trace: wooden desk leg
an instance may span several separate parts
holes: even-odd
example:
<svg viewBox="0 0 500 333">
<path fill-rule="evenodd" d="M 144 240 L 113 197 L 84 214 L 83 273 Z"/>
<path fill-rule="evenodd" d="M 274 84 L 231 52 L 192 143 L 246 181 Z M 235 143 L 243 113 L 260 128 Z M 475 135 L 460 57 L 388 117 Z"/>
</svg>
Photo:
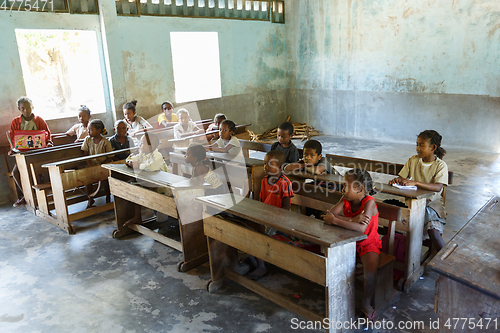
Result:
<svg viewBox="0 0 500 333">
<path fill-rule="evenodd" d="M 207 237 L 210 261 L 211 279 L 207 285 L 207 290 L 212 293 L 226 284 L 228 281 L 224 274 L 224 268 L 228 268 L 236 272 L 238 265 L 238 257 L 236 249 L 216 240 Z"/>
<path fill-rule="evenodd" d="M 179 220 L 179 224 L 183 256 L 183 260 L 178 265 L 178 269 L 181 273 L 187 271 L 209 260 L 208 255 L 208 250 L 206 240 L 203 229 L 202 210 L 204 206 L 193 199 L 204 196 L 204 189 L 186 189 L 184 190 L 179 190 L 174 193 Z"/>
<path fill-rule="evenodd" d="M 335 323 L 340 322 L 350 322 L 351 318 L 354 318 L 355 312 L 355 276 L 356 254 L 356 243 L 352 242 L 344 245 L 326 249 L 327 251 L 326 255 L 327 259 L 326 264 L 326 316 L 329 320 L 331 326 L 329 332 L 344 332 L 345 329 L 335 329 Z"/>
<path fill-rule="evenodd" d="M 56 212 L 56 219 L 47 217 L 45 219 L 71 234 L 76 234 L 73 227 L 69 220 L 68 210 L 67 205 L 65 191 L 61 176 L 61 173 L 64 171 L 59 167 L 49 167 L 50 182 L 52 188 L 54 204 Z"/>
<path fill-rule="evenodd" d="M 262 180 L 265 176 L 264 166 L 256 166 L 252 167 L 251 177 L 251 181 L 252 187 L 250 188 L 253 194 L 253 199 L 255 200 L 259 200 L 261 186 Z"/>
<path fill-rule="evenodd" d="M 426 199 L 406 199 L 406 205 L 410 208 L 409 229 L 406 240 L 406 271 L 405 273 L 406 281 L 404 285 L 404 291 L 407 292 L 419 278 L 423 273 L 425 269 L 421 265 L 422 239 L 425 215 Z"/>
<path fill-rule="evenodd" d="M 36 205 L 34 191 L 32 187 L 33 183 L 31 178 L 31 174 L 26 163 L 25 156 L 20 154 L 16 156 L 16 163 L 18 170 L 20 174 L 21 185 L 26 203 L 25 208 L 29 211 L 34 214 L 36 213 Z"/>
<path fill-rule="evenodd" d="M 125 222 L 133 217 L 135 213 L 135 209 L 134 204 L 124 199 L 117 196 L 113 193 L 110 194 L 113 194 L 113 198 L 115 213 L 117 229 L 112 232 L 112 238 L 119 238 L 134 232 L 133 230 L 127 227 L 122 227 Z"/>
</svg>

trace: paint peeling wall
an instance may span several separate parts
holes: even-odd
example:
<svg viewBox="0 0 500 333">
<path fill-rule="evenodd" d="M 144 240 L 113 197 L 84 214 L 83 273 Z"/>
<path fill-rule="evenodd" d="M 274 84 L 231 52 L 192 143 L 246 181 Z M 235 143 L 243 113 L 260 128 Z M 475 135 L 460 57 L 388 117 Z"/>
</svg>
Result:
<svg viewBox="0 0 500 333">
<path fill-rule="evenodd" d="M 412 141 L 421 130 L 432 128 L 442 132 L 446 144 L 490 150 L 500 149 L 500 136 L 496 129 L 500 124 L 500 71 L 500 2 L 489 0 L 437 0 L 415 1 L 386 0 L 382 1 L 354 0 L 308 0 L 304 1 L 287 1 L 286 18 L 287 71 L 291 88 L 287 100 L 287 111 L 318 127 L 327 134 L 373 138 L 385 140 Z"/>
<path fill-rule="evenodd" d="M 165 100 L 175 101 L 172 62 L 169 36 L 171 31 L 215 31 L 219 34 L 222 98 L 197 102 L 201 118 L 213 118 L 215 113 L 223 112 L 238 123 L 252 123 L 252 131 L 261 132 L 279 124 L 285 117 L 285 99 L 288 87 L 285 66 L 285 26 L 268 22 L 213 19 L 200 19 L 165 17 L 117 17 L 114 0 L 104 0 L 99 3 L 102 16 L 43 13 L 33 13 L 0 11 L 0 74 L 3 80 L 0 84 L 0 109 L 2 116 L 0 131 L 5 132 L 10 126 L 11 119 L 18 116 L 16 98 L 26 95 L 15 35 L 14 28 L 45 29 L 70 29 L 93 30 L 97 32 L 99 40 L 103 45 L 103 58 L 107 56 L 108 64 L 107 72 L 110 79 L 111 97 L 105 114 L 98 115 L 108 127 L 112 127 L 114 117 L 123 118 L 121 106 L 126 102 L 136 98 L 139 102 L 137 112 L 147 118 L 152 118 L 160 112 L 160 104 Z M 48 121 L 52 132 L 64 132 L 78 120 L 74 118 Z M 5 136 L 0 136 L 0 145 L 6 144 Z"/>
</svg>

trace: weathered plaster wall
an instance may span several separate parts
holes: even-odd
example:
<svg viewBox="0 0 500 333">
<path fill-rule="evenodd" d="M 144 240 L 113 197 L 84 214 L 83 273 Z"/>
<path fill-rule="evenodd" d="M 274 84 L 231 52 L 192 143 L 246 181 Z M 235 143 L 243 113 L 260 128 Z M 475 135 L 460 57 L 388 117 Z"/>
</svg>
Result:
<svg viewBox="0 0 500 333">
<path fill-rule="evenodd" d="M 287 1 L 286 16 L 287 71 L 291 88 L 287 100 L 287 112 L 302 120 L 307 121 L 328 134 L 373 138 L 385 140 L 413 141 L 420 131 L 431 127 L 443 134 L 444 144 L 494 150 L 500 149 L 500 133 L 496 130 L 500 124 L 500 31 L 500 2 L 489 0 L 437 0 L 415 1 L 386 0 L 382 1 L 352 0 L 308 0 L 304 1 Z"/>
<path fill-rule="evenodd" d="M 253 123 L 252 130 L 260 132 L 278 124 L 285 116 L 285 97 L 288 79 L 285 72 L 285 29 L 284 25 L 265 22 L 215 19 L 201 19 L 166 17 L 145 17 L 134 18 L 115 16 L 114 11 L 114 1 L 107 0 L 103 4 L 109 4 L 105 19 L 105 30 L 112 75 L 115 106 L 118 118 L 122 117 L 122 104 L 133 99 L 139 100 L 137 111 L 147 119 L 160 113 L 160 104 L 165 100 L 174 101 L 174 84 L 170 40 L 170 31 L 218 31 L 221 74 L 222 98 L 196 102 L 201 118 L 213 118 L 215 113 L 225 112 L 229 118 L 239 123 Z"/>
<path fill-rule="evenodd" d="M 222 98 L 198 102 L 197 107 L 202 118 L 212 118 L 216 112 L 223 112 L 238 123 L 253 123 L 252 130 L 260 132 L 278 124 L 285 118 L 285 99 L 288 79 L 285 72 L 285 25 L 266 22 L 211 19 L 200 19 L 165 17 L 121 17 L 116 15 L 114 0 L 102 0 L 100 6 L 102 15 L 80 15 L 0 11 L 0 75 L 2 79 L 0 86 L 0 108 L 1 112 L 0 131 L 4 132 L 9 128 L 11 119 L 18 115 L 16 99 L 26 94 L 24 86 L 14 29 L 18 28 L 43 29 L 79 29 L 96 31 L 103 46 L 103 55 L 108 61 L 107 74 L 110 79 L 111 97 L 106 114 L 95 115 L 105 121 L 108 128 L 112 127 L 115 110 L 117 118 L 123 118 L 121 106 L 126 102 L 136 98 L 139 102 L 137 112 L 147 118 L 153 117 L 160 112 L 160 104 L 165 100 L 174 101 L 174 86 L 169 35 L 171 31 L 215 31 L 219 33 L 222 88 Z M 71 119 L 49 121 L 49 126 L 53 132 L 64 132 L 76 121 L 76 117 Z M 4 136 L 0 136 L 0 144 L 6 144 Z"/>
<path fill-rule="evenodd" d="M 26 95 L 15 32 L 15 28 L 24 29 L 60 29 L 91 30 L 96 31 L 99 41 L 100 33 L 99 17 L 94 15 L 78 15 L 47 13 L 12 12 L 0 10 L 0 98 L 0 133 L 4 133 L 10 128 L 10 124 L 13 118 L 19 116 L 16 102 L 19 97 Z M 72 119 L 56 120 L 47 121 L 50 129 L 54 132 L 61 132 L 65 131 L 73 124 L 77 122 L 77 117 Z M 106 114 L 100 114 L 99 117 L 107 122 L 111 123 L 111 113 Z M 0 135 L 0 145 L 6 145 L 7 143 L 5 135 Z M 34 101 L 35 106 L 34 113 L 37 114 L 36 101 Z"/>
</svg>

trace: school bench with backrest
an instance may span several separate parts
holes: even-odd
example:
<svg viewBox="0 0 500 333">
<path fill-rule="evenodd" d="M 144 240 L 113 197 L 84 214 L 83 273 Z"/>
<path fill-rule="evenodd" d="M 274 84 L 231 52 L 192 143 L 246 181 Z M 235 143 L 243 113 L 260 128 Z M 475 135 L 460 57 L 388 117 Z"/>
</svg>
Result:
<svg viewBox="0 0 500 333">
<path fill-rule="evenodd" d="M 45 201 L 47 206 L 44 210 L 50 209 L 50 205 L 48 201 L 49 195 L 51 190 L 55 210 L 55 214 L 48 214 L 41 210 L 37 210 L 36 214 L 70 234 L 75 234 L 75 229 L 71 222 L 112 209 L 114 207 L 112 201 L 103 205 L 89 208 L 72 213 L 69 212 L 68 207 L 72 204 L 87 200 L 84 187 L 96 183 L 100 184 L 108 179 L 108 171 L 100 166 L 87 166 L 86 161 L 99 157 L 110 157 L 118 153 L 133 150 L 138 148 L 130 148 L 101 154 L 79 157 L 50 163 L 42 165 L 43 168 L 47 168 L 50 176 L 50 187 L 43 185 L 38 188 L 47 199 Z M 75 192 L 79 194 L 79 190 L 83 195 L 72 196 Z M 124 160 L 111 163 L 123 164 Z M 104 190 L 96 194 L 99 195 L 104 194 Z"/>
<path fill-rule="evenodd" d="M 294 195 L 291 199 L 292 206 L 298 209 L 301 213 L 305 213 L 305 208 L 309 208 L 323 212 L 330 209 L 342 199 L 342 194 L 337 191 L 332 191 L 310 184 L 293 182 L 292 187 Z M 399 298 L 399 293 L 393 287 L 393 267 L 395 259 L 390 249 L 386 253 L 382 252 L 380 256 L 379 267 L 377 274 L 376 289 L 373 300 L 374 307 L 379 313 L 391 303 L 396 302 Z M 396 221 L 398 221 L 403 213 L 403 208 L 383 203 L 377 203 L 377 207 L 379 214 L 379 223 L 383 222 L 384 224 L 388 225 L 388 234 L 391 239 L 394 239 Z M 363 291 L 363 287 L 362 283 L 356 283 L 357 290 Z"/>
</svg>

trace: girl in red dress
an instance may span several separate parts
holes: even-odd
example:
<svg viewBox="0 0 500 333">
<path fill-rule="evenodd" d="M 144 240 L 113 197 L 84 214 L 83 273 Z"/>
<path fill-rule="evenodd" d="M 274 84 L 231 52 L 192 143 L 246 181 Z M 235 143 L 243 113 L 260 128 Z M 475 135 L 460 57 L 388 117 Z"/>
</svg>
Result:
<svg viewBox="0 0 500 333">
<path fill-rule="evenodd" d="M 362 169 L 354 169 L 347 172 L 344 176 L 342 187 L 343 198 L 332 209 L 328 210 L 323 220 L 327 224 L 340 226 L 344 228 L 361 232 L 367 235 L 367 238 L 356 243 L 356 251 L 363 265 L 364 277 L 364 293 L 361 311 L 371 320 L 377 320 L 376 314 L 370 302 L 375 290 L 376 277 L 379 261 L 380 250 L 382 246 L 377 229 L 378 229 L 378 217 L 379 215 L 376 203 L 372 195 L 376 193 L 371 176 L 368 172 Z"/>
</svg>

